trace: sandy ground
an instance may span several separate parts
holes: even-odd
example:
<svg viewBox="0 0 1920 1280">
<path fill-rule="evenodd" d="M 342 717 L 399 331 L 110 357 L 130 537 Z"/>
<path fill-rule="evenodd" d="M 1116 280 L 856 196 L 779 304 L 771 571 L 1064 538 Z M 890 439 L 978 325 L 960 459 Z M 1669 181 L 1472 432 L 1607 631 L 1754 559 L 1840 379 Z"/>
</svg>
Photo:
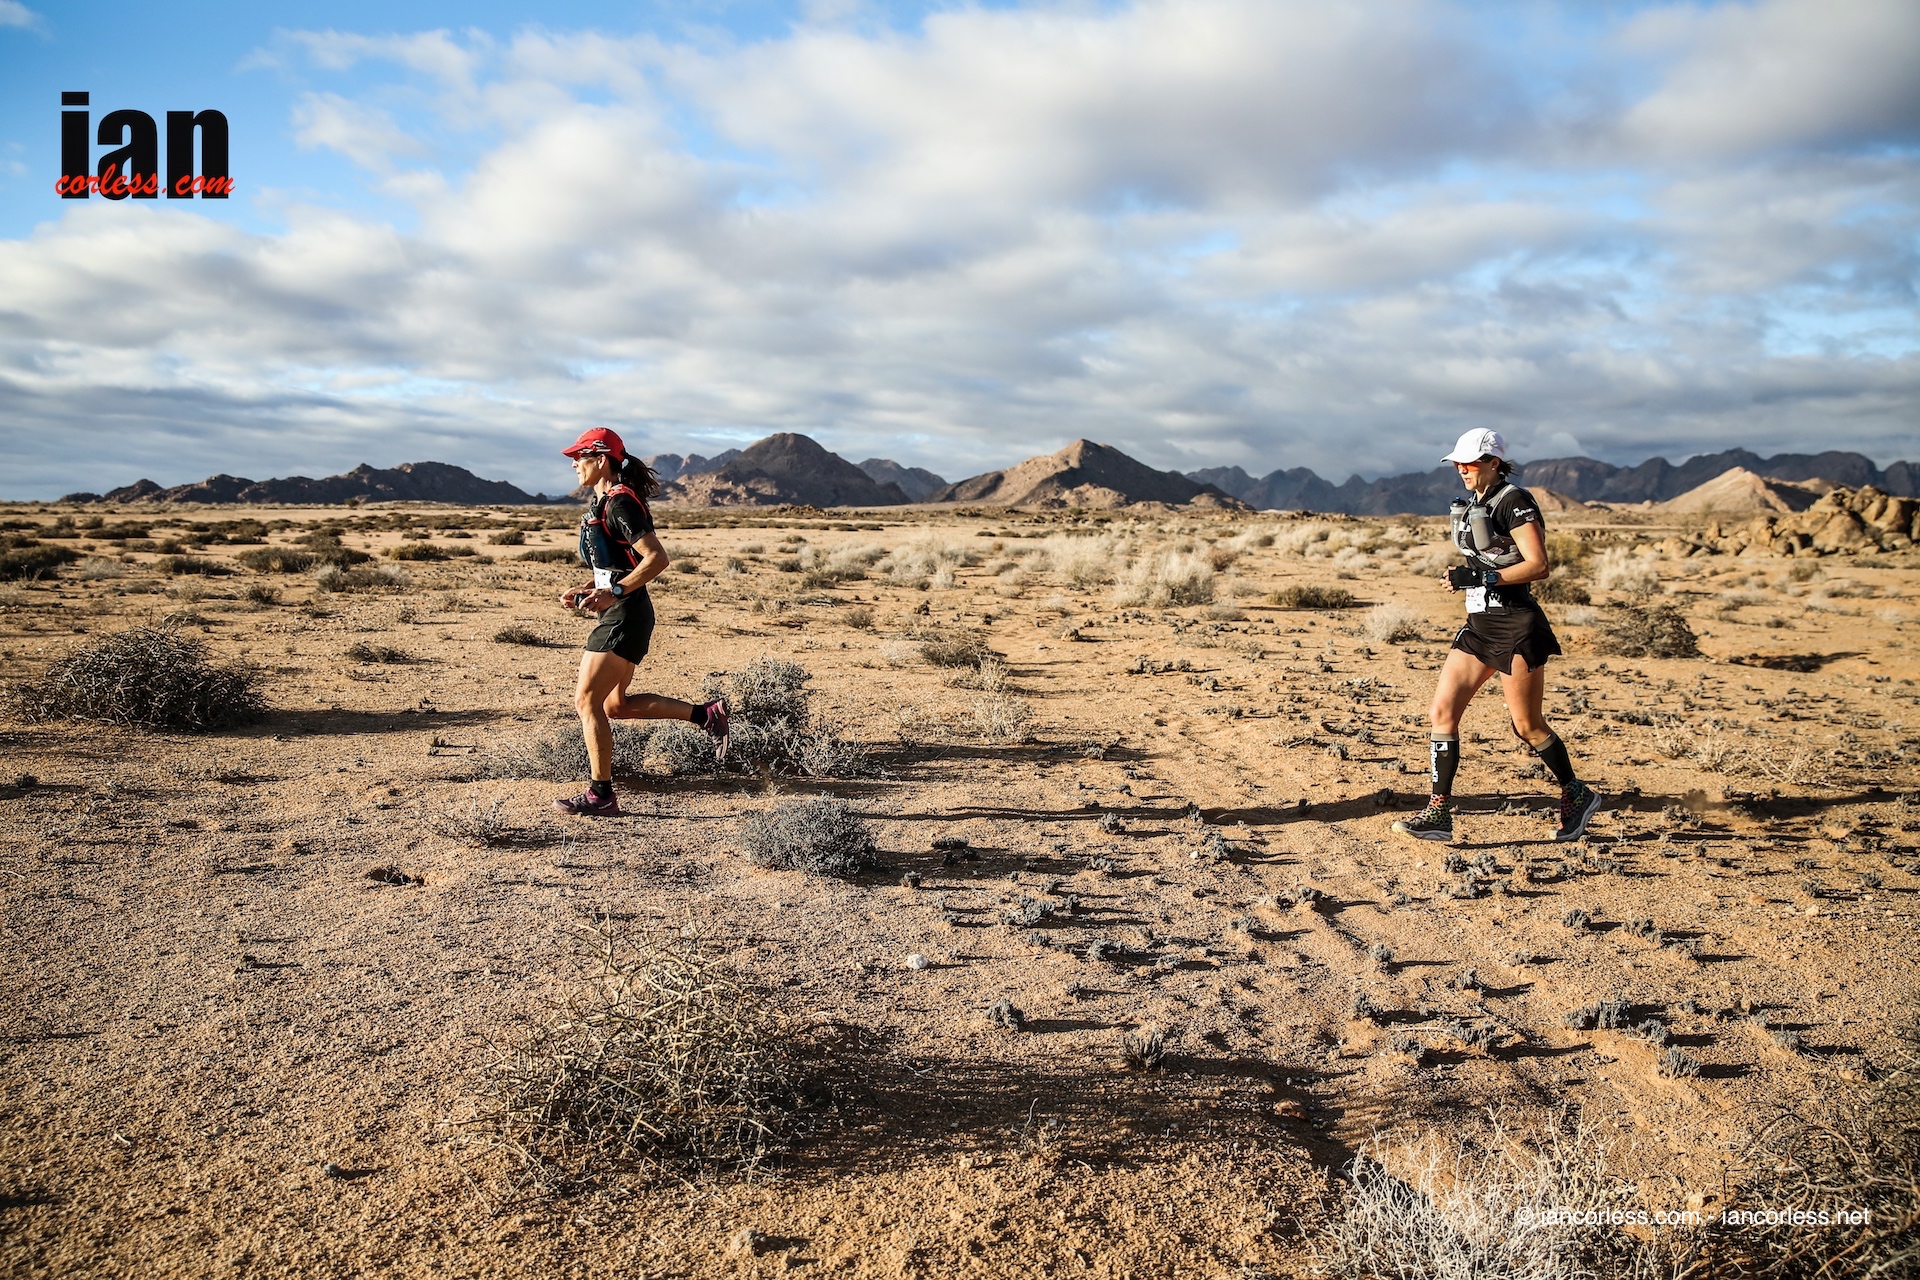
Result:
<svg viewBox="0 0 1920 1280">
<path fill-rule="evenodd" d="M 1700 631 L 1704 660 L 1597 656 L 1589 610 L 1550 606 L 1569 653 L 1550 668 L 1549 712 L 1608 805 L 1583 844 L 1552 844 L 1552 790 L 1486 693 L 1466 721 L 1459 858 L 1481 862 L 1478 896 L 1456 897 L 1447 847 L 1393 837 L 1387 825 L 1424 799 L 1427 702 L 1457 614 L 1435 583 L 1435 527 L 1205 515 L 662 513 L 678 564 L 654 590 L 662 625 L 635 687 L 681 696 L 765 653 L 808 668 L 817 716 L 871 750 L 869 777 L 626 777 L 622 820 L 562 819 L 547 807 L 563 783 L 483 777 L 488 758 L 571 725 L 570 688 L 587 624 L 551 602 L 577 571 L 510 557 L 571 542 L 571 512 L 401 509 L 473 532 L 429 541 L 480 555 L 410 564 L 407 590 L 324 594 L 303 574 L 162 575 L 165 538 L 222 563 L 249 549 L 179 524 L 128 545 L 82 529 L 67 543 L 92 559 L 55 580 L 0 585 L 0 655 L 17 681 L 89 637 L 166 619 L 266 672 L 271 716 L 252 728 L 200 735 L 0 722 L 0 1258 L 8 1275 L 938 1275 L 1235 1276 L 1304 1274 L 1337 1169 L 1378 1132 L 1453 1131 L 1496 1106 L 1524 1119 L 1567 1108 L 1617 1136 L 1622 1159 L 1681 1204 L 1711 1205 L 1749 1129 L 1879 1055 L 1915 996 L 1915 607 L 1920 558 L 1645 560 Z M 594 916 L 668 928 L 690 921 L 802 1024 L 832 1028 L 839 1100 L 769 1179 L 625 1179 L 593 1197 L 502 1204 L 484 1153 L 459 1141 L 487 1046 L 539 1013 L 568 969 L 567 935 Z M 753 868 L 735 845 L 742 813 L 815 792 L 846 797 L 875 825 L 887 870 L 849 882 Z M 780 563 L 815 549 L 922 544 L 967 560 L 921 588 L 908 572 L 807 587 Z M 1117 604 L 1114 577 L 1158 549 L 1216 559 L 1212 605 Z M 262 520 L 278 546 L 331 521 L 374 554 L 400 541 L 390 511 L 220 510 L 180 520 Z M 978 629 L 1005 663 L 1000 688 L 969 689 L 919 658 L 916 629 Z M 1700 1074 L 1666 1079 L 1655 1047 L 1623 1031 L 1572 1031 L 1565 1012 L 1612 996 L 1665 1023 Z M 1362 608 L 1303 612 L 1264 603 L 1290 583 L 1349 588 Z M 1119 1037 L 1146 1024 L 1166 1030 L 1172 1050 L 1160 1071 L 1127 1071 Z M 506 832 L 491 846 L 453 836 L 446 818 L 498 801 Z M 1118 535 L 1106 570 L 1054 553 L 1061 532 Z M 1413 609 L 1418 637 L 1391 643 L 1367 632 L 1372 603 Z M 1025 897 L 1080 900 L 1035 931 L 1001 921 Z M 397 648 L 413 662 L 369 664 L 345 655 L 356 642 Z M 993 1026 L 984 1009 L 1005 997 L 1027 1014 L 1024 1032 Z M 491 639 L 517 623 L 549 641 L 539 648 Z M 952 860 L 931 842 L 959 835 L 973 856 Z M 48 525 L 57 511 L 19 507 L 13 520 Z M 504 527 L 527 530 L 519 547 L 485 542 Z M 424 883 L 370 881 L 386 865 Z M 1384 1012 L 1351 1017 L 1359 993 Z"/>
</svg>

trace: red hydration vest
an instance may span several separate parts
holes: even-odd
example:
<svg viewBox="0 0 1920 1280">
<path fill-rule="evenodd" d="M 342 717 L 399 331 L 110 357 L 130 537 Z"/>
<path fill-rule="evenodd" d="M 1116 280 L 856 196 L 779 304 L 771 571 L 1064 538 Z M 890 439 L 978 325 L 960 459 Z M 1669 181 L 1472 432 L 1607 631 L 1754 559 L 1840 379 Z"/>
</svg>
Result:
<svg viewBox="0 0 1920 1280">
<path fill-rule="evenodd" d="M 582 560 L 588 567 L 612 569 L 619 578 L 639 565 L 640 555 L 632 543 L 621 538 L 607 527 L 604 510 L 613 496 L 623 494 L 634 500 L 646 512 L 646 502 L 629 486 L 616 484 L 589 506 L 581 521 L 579 553 Z"/>
</svg>

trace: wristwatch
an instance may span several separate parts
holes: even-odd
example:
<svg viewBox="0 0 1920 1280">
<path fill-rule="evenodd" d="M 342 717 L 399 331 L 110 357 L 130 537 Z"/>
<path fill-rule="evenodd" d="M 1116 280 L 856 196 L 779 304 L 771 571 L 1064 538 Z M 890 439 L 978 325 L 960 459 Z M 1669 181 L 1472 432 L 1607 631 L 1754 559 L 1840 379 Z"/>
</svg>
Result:
<svg viewBox="0 0 1920 1280">
<path fill-rule="evenodd" d="M 1500 571 L 1496 569 L 1489 569 L 1483 573 L 1483 586 L 1487 588 L 1498 588 L 1501 584 Z"/>
<path fill-rule="evenodd" d="M 626 589 L 621 582 L 615 581 L 610 585 L 609 590 L 612 596 L 617 600 L 623 597 L 626 593 Z"/>
</svg>

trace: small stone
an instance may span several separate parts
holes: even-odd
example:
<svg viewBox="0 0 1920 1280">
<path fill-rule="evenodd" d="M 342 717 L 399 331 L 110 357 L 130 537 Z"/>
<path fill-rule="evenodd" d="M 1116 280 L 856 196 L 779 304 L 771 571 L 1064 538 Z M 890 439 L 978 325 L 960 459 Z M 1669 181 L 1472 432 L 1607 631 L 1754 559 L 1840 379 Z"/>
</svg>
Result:
<svg viewBox="0 0 1920 1280">
<path fill-rule="evenodd" d="M 925 955 L 920 953 L 912 953 L 906 959 L 905 964 L 909 970 L 920 971 L 928 969 L 931 963 Z"/>
</svg>

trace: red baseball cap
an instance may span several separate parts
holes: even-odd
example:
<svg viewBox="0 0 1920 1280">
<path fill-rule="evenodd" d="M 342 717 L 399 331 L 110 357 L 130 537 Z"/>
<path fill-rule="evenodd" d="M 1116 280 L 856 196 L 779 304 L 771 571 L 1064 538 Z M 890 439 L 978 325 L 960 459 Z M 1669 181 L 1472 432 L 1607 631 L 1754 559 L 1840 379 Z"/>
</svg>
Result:
<svg viewBox="0 0 1920 1280">
<path fill-rule="evenodd" d="M 617 462 L 625 462 L 626 454 L 621 437 L 609 428 L 595 427 L 583 431 L 573 444 L 562 451 L 565 456 L 578 457 L 583 455 L 603 453 L 611 455 Z"/>
</svg>

